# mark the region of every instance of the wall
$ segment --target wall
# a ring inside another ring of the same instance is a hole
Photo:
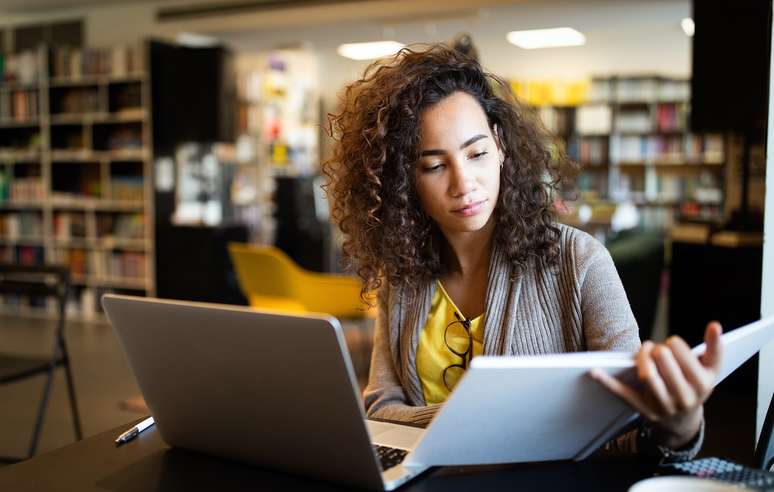
[[[0,14],[0,26],[32,24],[42,22],[48,22],[60,20],[83,19],[85,24],[84,34],[86,45],[92,47],[104,47],[135,42],[145,36],[164,36],[164,31],[155,21],[155,3],[124,4],[60,9],[51,11],[16,14]]]

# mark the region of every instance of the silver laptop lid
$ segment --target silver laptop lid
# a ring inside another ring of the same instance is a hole
[[[325,315],[291,315],[257,311],[247,308],[164,300],[107,294],[102,299],[102,304],[123,348],[162,438],[170,445],[282,470],[350,484],[374,490],[383,490],[382,476],[370,443],[353,371],[338,321]]]

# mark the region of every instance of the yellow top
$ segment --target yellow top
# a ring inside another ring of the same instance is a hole
[[[458,309],[443,287],[440,281],[437,281],[437,288],[432,301],[426,324],[421,334],[418,344],[416,358],[417,370],[423,389],[424,396],[427,404],[443,403],[451,392],[444,383],[443,376],[444,369],[453,364],[461,364],[463,359],[449,349],[444,340],[444,333],[448,325],[457,320],[455,312],[462,316],[462,312]],[[483,351],[483,313],[470,321],[470,329],[473,341],[473,356],[481,355]],[[459,352],[463,352],[467,345],[467,335],[458,322],[457,326],[451,328],[447,334],[447,341]],[[461,371],[450,370],[447,374],[447,382],[453,390],[460,377]]]

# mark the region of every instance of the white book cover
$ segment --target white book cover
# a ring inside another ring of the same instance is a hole
[[[494,464],[556,460],[583,459],[623,430],[626,425],[639,416],[634,410],[587,375],[591,369],[598,368],[632,383],[635,379],[633,354],[618,352],[585,352],[553,355],[510,357],[483,356],[474,358],[469,369],[426,431],[420,443],[406,459],[405,464],[420,464],[425,466]],[[774,337],[774,316],[725,333],[722,338],[723,354],[721,369],[716,383],[720,382]],[[702,344],[692,349],[697,356],[704,353],[706,347]]]

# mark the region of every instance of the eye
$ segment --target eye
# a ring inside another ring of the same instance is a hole
[[[488,154],[488,152],[486,151],[480,151],[482,152],[477,152],[472,154],[469,158],[477,160],[482,158]]]
[[[436,164],[421,166],[423,167],[421,169],[423,173],[429,173],[434,172],[442,168],[444,164],[440,163],[436,163]]]

